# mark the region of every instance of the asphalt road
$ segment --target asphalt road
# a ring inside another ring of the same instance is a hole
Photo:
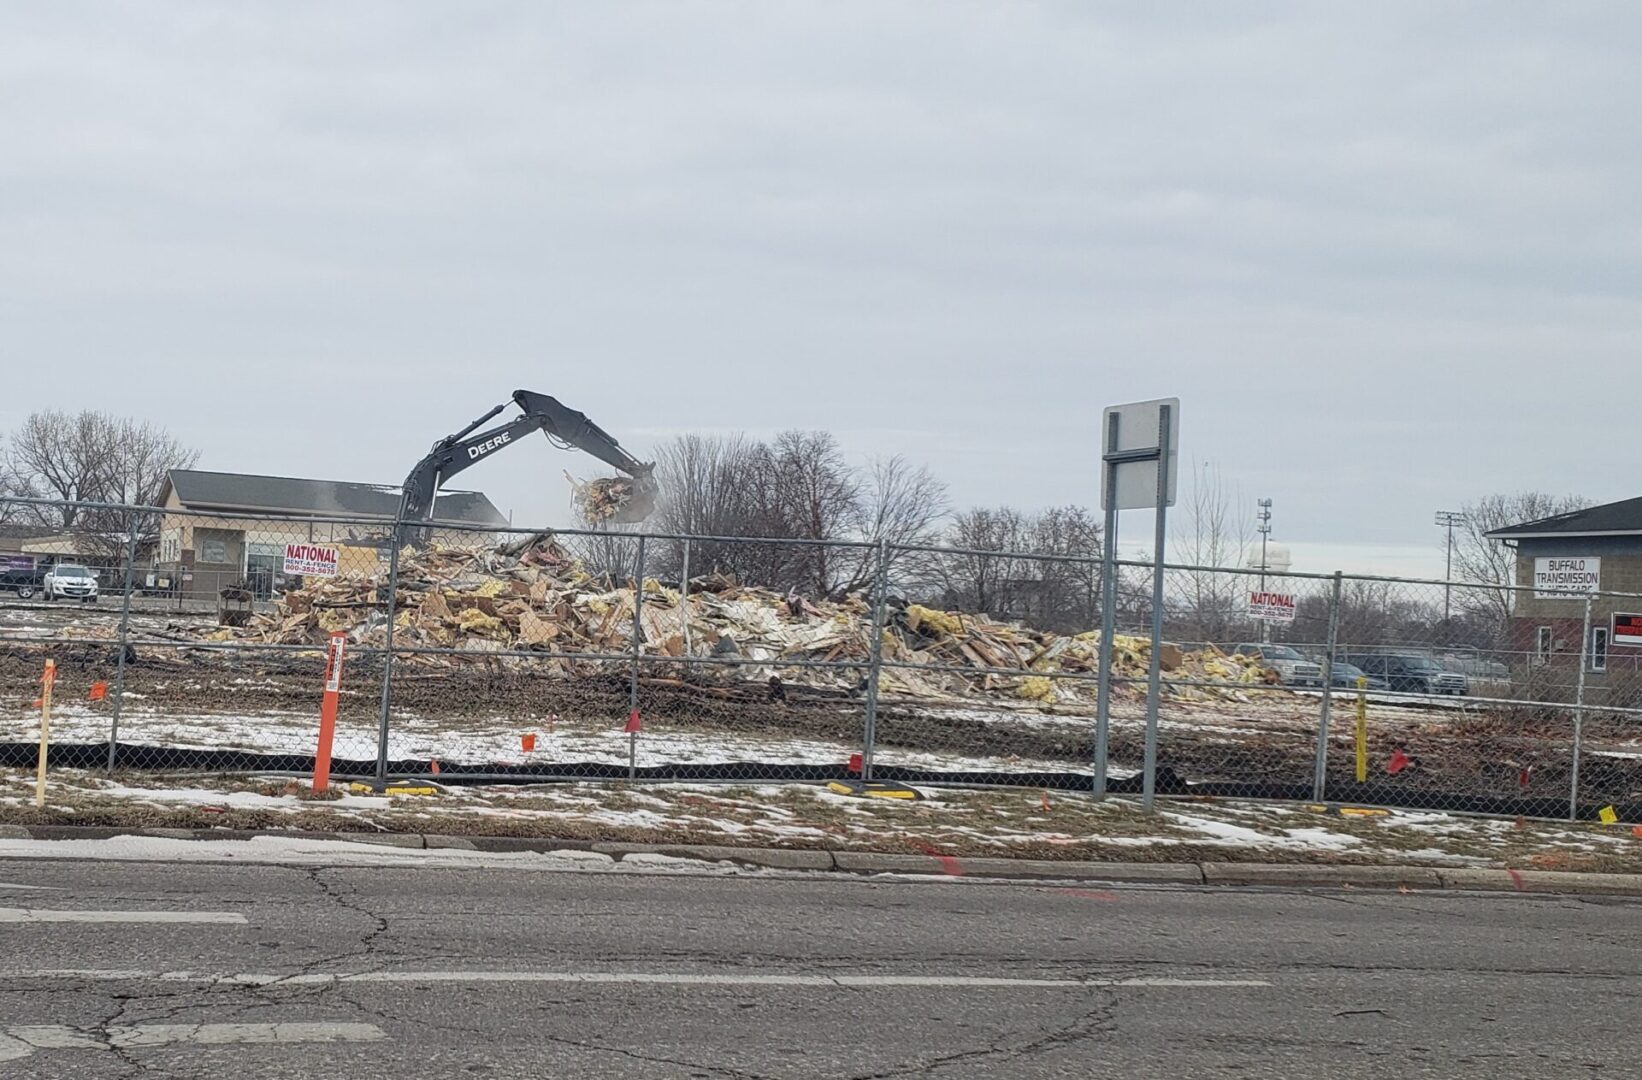
[[[1529,896],[1054,887],[978,883],[521,871],[516,868],[309,867],[0,860],[0,1077],[406,1078],[411,1077],[1183,1077],[1635,1076],[1642,1054],[1642,904]]]

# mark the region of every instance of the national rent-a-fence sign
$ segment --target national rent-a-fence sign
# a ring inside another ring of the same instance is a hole
[[[302,543],[290,543],[285,546],[283,572],[287,575],[326,577],[338,575],[339,549],[332,547]]]

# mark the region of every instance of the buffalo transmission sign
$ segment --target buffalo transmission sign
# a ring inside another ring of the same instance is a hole
[[[1601,557],[1540,557],[1534,559],[1534,595],[1536,600],[1553,599],[1577,599],[1579,595],[1600,591]]]

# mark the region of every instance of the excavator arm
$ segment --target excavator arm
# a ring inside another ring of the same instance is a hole
[[[653,510],[656,488],[652,476],[654,466],[635,459],[612,437],[584,414],[563,405],[553,397],[518,389],[511,400],[523,411],[520,416],[496,426],[480,430],[507,408],[504,402],[459,431],[438,441],[411,471],[404,485],[401,507],[401,520],[424,520],[432,515],[436,491],[455,475],[539,430],[558,446],[583,450],[634,479],[634,495],[613,520],[624,522],[640,521]]]

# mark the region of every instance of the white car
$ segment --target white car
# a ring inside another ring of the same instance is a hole
[[[84,603],[95,603],[98,599],[97,578],[87,567],[74,564],[57,564],[45,576],[42,583],[45,599],[52,602],[60,598],[79,600]]]

